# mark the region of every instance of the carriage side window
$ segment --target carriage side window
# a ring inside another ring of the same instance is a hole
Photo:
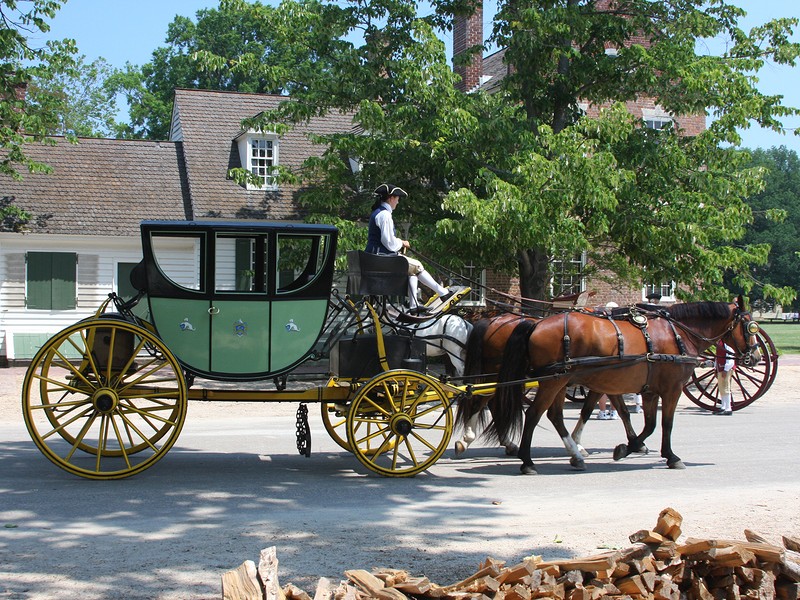
[[[265,237],[246,236],[219,235],[216,240],[215,249],[215,291],[252,292],[264,292],[263,282],[265,270],[264,265]]]
[[[321,235],[308,236],[279,234],[277,243],[278,253],[276,264],[277,272],[278,293],[287,293],[296,291],[305,287],[318,277],[324,264],[324,260],[329,247],[329,242],[327,236]]]
[[[152,233],[151,244],[155,261],[162,274],[174,284],[179,287],[197,291],[201,290],[201,279],[200,274],[202,241],[201,234],[191,235],[183,235]]]

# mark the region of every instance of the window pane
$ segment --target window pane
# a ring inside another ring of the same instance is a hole
[[[161,271],[171,282],[177,286],[193,290],[200,290],[200,257],[201,241],[200,234],[193,236],[163,235],[156,233],[152,237],[152,248],[156,264]]]
[[[278,293],[285,293],[302,289],[316,279],[323,265],[328,246],[328,237],[323,235],[313,236],[278,235],[277,275]]]

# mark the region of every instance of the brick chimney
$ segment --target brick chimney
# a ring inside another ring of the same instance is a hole
[[[454,58],[463,53],[468,49],[474,46],[483,44],[483,11],[482,0],[478,0],[474,11],[470,16],[462,15],[456,16],[453,28],[453,54]],[[455,66],[454,70],[462,79],[457,88],[461,91],[468,92],[474,90],[479,86],[483,74],[482,51],[473,54],[469,64]]]

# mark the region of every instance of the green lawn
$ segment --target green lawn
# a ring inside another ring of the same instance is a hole
[[[759,323],[764,331],[769,335],[776,347],[779,354],[800,354],[800,324]]]

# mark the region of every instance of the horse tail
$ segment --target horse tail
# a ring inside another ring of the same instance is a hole
[[[464,377],[482,375],[483,342],[491,322],[489,319],[482,319],[473,324],[467,339],[464,372]],[[481,396],[463,395],[458,401],[455,419],[456,423],[463,428],[481,407],[482,400]],[[481,418],[480,426],[485,426],[484,419]],[[480,382],[482,378],[476,378],[474,382]]]
[[[466,351],[464,373],[465,376],[474,376],[482,373],[483,347],[484,339],[490,325],[491,321],[486,318],[474,323],[466,342]]]
[[[520,322],[509,337],[506,345],[498,378],[498,387],[494,399],[493,414],[496,432],[500,440],[516,439],[522,430],[525,390],[524,383],[520,382],[526,376],[529,366],[528,341],[536,326],[536,321],[525,320]],[[506,382],[519,382],[511,384]]]

